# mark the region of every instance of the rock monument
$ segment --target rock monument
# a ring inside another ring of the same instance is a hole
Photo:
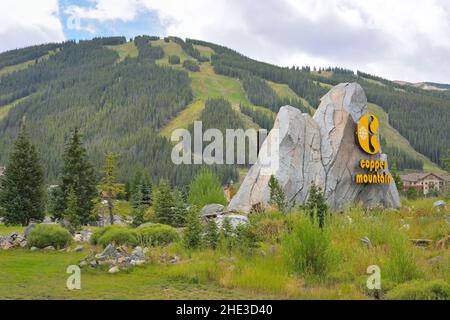
[[[291,106],[283,106],[279,111],[273,127],[262,146],[256,163],[251,167],[240,188],[229,204],[228,211],[248,213],[254,208],[268,206],[270,195],[268,182],[272,174],[277,178],[289,203],[303,204],[307,199],[312,182],[323,190],[331,210],[342,210],[346,205],[361,201],[365,207],[373,207],[396,208],[400,206],[399,195],[393,180],[386,184],[357,184],[354,176],[365,171],[358,166],[361,159],[387,161],[387,156],[380,151],[373,155],[365,153],[360,147],[356,137],[357,123],[362,116],[369,113],[365,93],[358,83],[343,83],[333,87],[323,98],[313,117]],[[379,171],[385,174],[389,174],[388,168]],[[267,163],[277,163],[268,167]]]

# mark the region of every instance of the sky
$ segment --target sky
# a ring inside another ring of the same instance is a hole
[[[128,38],[143,34],[162,36],[169,35],[199,39],[227,46],[252,58],[284,66],[302,66],[306,65],[319,67],[336,66],[363,71],[390,79],[417,82],[427,81],[450,83],[450,1],[425,0],[258,0],[66,0],[0,0],[0,52],[36,44],[74,39],[88,39],[99,36],[123,35]]]

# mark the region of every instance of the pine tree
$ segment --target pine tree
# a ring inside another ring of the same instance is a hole
[[[79,230],[81,226],[80,216],[78,214],[78,199],[74,190],[72,189],[71,189],[68,196],[67,201],[67,205],[63,216],[70,224],[75,230]]]
[[[114,216],[113,212],[114,206],[114,201],[119,194],[123,194],[125,190],[123,183],[118,182],[116,178],[117,172],[117,155],[111,153],[107,153],[105,160],[105,164],[103,170],[103,177],[101,182],[98,186],[106,200],[107,201],[110,220],[110,224],[113,225],[114,223]]]
[[[95,173],[92,165],[89,161],[86,150],[83,145],[78,129],[76,127],[69,141],[65,148],[63,156],[63,166],[61,172],[61,185],[53,190],[54,201],[53,210],[53,217],[61,220],[67,207],[69,194],[72,189],[77,199],[77,206],[76,213],[81,224],[86,224],[90,222],[91,217],[91,212],[93,208],[93,199],[97,197],[96,180]]]
[[[176,187],[172,193],[173,202],[174,200],[172,211],[173,209],[172,216],[172,225],[178,227],[185,225],[186,221],[186,217],[188,209],[183,197],[182,193]]]
[[[45,217],[44,208],[44,198],[45,194],[44,189],[43,171],[38,154],[35,148],[31,143],[25,129],[23,125],[16,140],[3,176],[0,182],[0,207],[2,207],[4,212],[4,220],[6,224],[15,224],[28,225],[31,219],[41,220]]]
[[[286,200],[285,195],[278,181],[274,176],[275,175],[271,175],[268,185],[269,185],[270,193],[270,202],[271,204],[275,204],[281,212],[286,212],[286,211],[288,204]]]
[[[320,228],[323,228],[328,210],[328,206],[326,202],[325,197],[320,187],[318,187],[313,183],[311,186],[308,199],[306,203],[306,207],[309,213],[312,222],[317,221]]]
[[[206,227],[205,240],[208,245],[211,249],[216,249],[219,239],[219,234],[217,224],[214,219],[209,219],[207,224]]]
[[[184,238],[183,236],[185,246],[190,249],[195,249],[200,247],[202,242],[202,234],[203,230],[198,210],[194,207],[189,210],[187,216],[187,220],[186,227],[184,233]]]
[[[160,223],[172,225],[173,223],[173,213],[174,201],[173,196],[170,190],[168,183],[162,180],[156,193],[155,200],[155,214],[156,220]]]

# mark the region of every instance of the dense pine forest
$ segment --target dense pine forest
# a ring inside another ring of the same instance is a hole
[[[316,107],[328,89],[326,85],[334,85],[340,82],[357,81],[363,86],[369,101],[378,105],[389,114],[390,125],[409,141],[413,148],[439,165],[450,147],[448,136],[450,117],[450,91],[429,91],[399,84],[370,74],[337,68],[312,70],[308,67],[280,67],[251,59],[223,46],[197,40],[168,37],[163,41],[180,47],[181,53],[170,53],[167,65],[160,62],[169,55],[157,43],[158,37],[140,36],[128,41],[123,37],[96,38],[89,41],[54,43],[14,50],[0,54],[0,69],[35,60],[28,68],[0,75],[0,166],[7,162],[12,141],[16,138],[21,124],[25,123],[42,161],[47,183],[58,183],[61,167],[63,151],[74,129],[78,128],[98,176],[106,152],[119,153],[119,179],[129,182],[137,172],[145,172],[153,183],[165,178],[172,186],[186,187],[202,166],[174,165],[170,159],[173,143],[159,134],[160,130],[195,101],[192,80],[209,67],[214,75],[238,81],[245,95],[237,105],[227,101],[227,97],[217,98],[216,92],[211,94],[198,118],[203,121],[203,128],[248,128],[248,119],[261,128],[271,129],[275,114],[281,106],[289,104],[309,114],[313,110],[304,104]],[[383,149],[400,170],[410,169],[421,170],[424,164],[404,151],[387,145],[384,140]],[[223,184],[238,179],[238,167],[234,166],[214,167]],[[110,47],[135,46],[138,55],[121,58],[116,50]],[[268,82],[286,86],[295,96],[282,96]],[[207,56],[199,50],[199,46],[211,49],[211,55]],[[37,60],[53,51],[48,59]],[[192,130],[192,123],[186,123],[185,127]]]

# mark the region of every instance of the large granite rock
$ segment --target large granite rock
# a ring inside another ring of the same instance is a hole
[[[358,167],[360,159],[387,160],[386,155],[380,152],[374,155],[368,155],[361,150],[356,140],[356,127],[361,116],[368,113],[367,100],[361,87],[356,83],[344,83],[334,87],[323,97],[314,117],[301,113],[298,109],[288,106],[281,107],[273,128],[263,144],[256,164],[252,166],[237,193],[228,206],[228,210],[247,213],[258,207],[267,207],[270,196],[268,182],[272,174],[277,178],[285,193],[287,199],[290,203],[303,204],[307,199],[312,182],[324,190],[326,199],[332,210],[341,210],[349,203],[361,201],[367,207],[400,207],[400,200],[394,181],[389,184],[355,184],[355,175],[363,171]]]

